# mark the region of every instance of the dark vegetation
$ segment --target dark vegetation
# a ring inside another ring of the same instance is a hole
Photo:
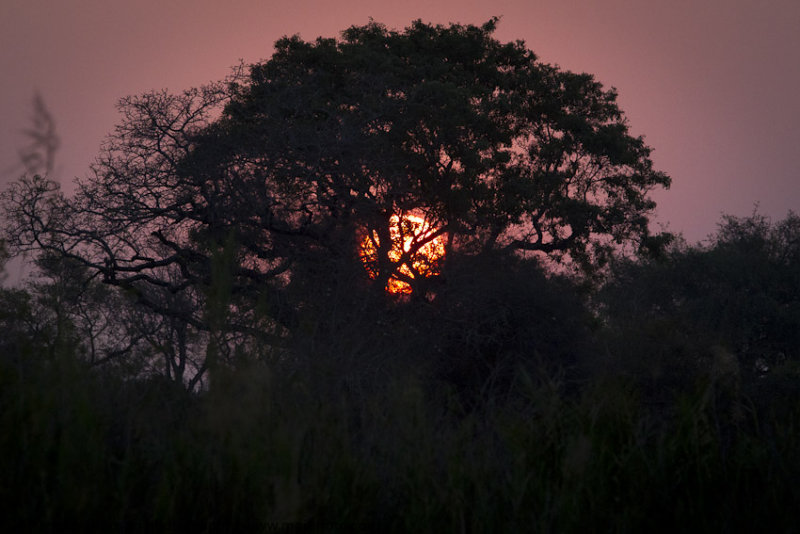
[[[482,27],[415,25],[400,33],[375,24],[345,30],[341,40],[281,39],[272,58],[222,83],[176,95],[153,93],[122,100],[123,118],[92,170],[70,199],[47,177],[27,174],[2,195],[5,224],[2,259],[27,252],[36,273],[21,287],[0,289],[0,516],[6,524],[56,530],[78,522],[134,531],[149,525],[198,531],[314,526],[327,530],[448,531],[632,531],[659,528],[718,531],[797,530],[794,510],[800,494],[800,219],[794,213],[775,223],[761,216],[726,217],[706,244],[689,245],[672,236],[648,232],[649,191],[670,181],[653,169],[644,140],[631,136],[614,95],[592,79],[541,63],[520,43],[502,44],[492,38],[493,20]],[[423,277],[420,251],[432,236],[414,237],[401,257],[391,255],[390,219],[411,213],[424,216],[446,241],[446,255]],[[377,247],[367,274],[359,245],[371,235]],[[383,290],[391,277],[411,285],[411,295],[392,295]]]

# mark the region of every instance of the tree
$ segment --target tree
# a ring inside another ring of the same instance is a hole
[[[497,18],[481,26],[434,26],[417,21],[400,33],[373,22],[344,31],[340,39],[303,40],[291,36],[278,41],[271,59],[236,72],[227,82],[172,95],[160,91],[121,100],[122,123],[111,136],[89,179],[80,183],[75,199],[64,199],[47,180],[22,179],[4,197],[13,222],[8,240],[18,249],[41,248],[80,261],[107,283],[124,288],[157,312],[179,318],[199,330],[211,330],[209,301],[222,303],[228,330],[262,334],[274,342],[297,323],[296,310],[336,290],[357,271],[367,286],[367,271],[376,278],[370,285],[382,289],[392,278],[407,283],[419,298],[434,298],[433,278],[446,281],[448,257],[514,252],[537,253],[590,272],[601,266],[615,245],[649,246],[648,215],[655,203],[647,196],[654,187],[670,185],[668,176],[654,170],[643,138],[631,136],[614,90],[607,90],[590,75],[572,73],[541,62],[522,42],[502,43],[493,38]],[[444,240],[445,254],[433,266],[420,253],[434,239]],[[404,222],[410,214],[423,218],[429,231],[417,234]],[[179,295],[192,306],[175,307],[163,295]],[[398,240],[408,243],[399,253],[391,253]],[[364,255],[365,241],[371,242],[373,253]]]
[[[34,110],[31,127],[23,131],[29,142],[27,146],[19,150],[19,157],[22,168],[30,175],[41,174],[52,177],[55,167],[55,156],[60,144],[60,139],[56,132],[55,121],[48,109],[41,95],[36,93],[33,100],[33,106]]]
[[[717,231],[705,245],[675,245],[659,260],[625,262],[615,267],[612,279],[600,294],[604,317],[621,356],[628,354],[637,361],[636,365],[656,374],[673,373],[676,379],[686,382],[715,371],[727,359],[727,364],[745,383],[766,385],[764,378],[778,368],[795,373],[800,355],[800,218],[791,211],[784,220],[773,222],[757,213],[744,217],[725,216]]]
[[[654,206],[645,194],[656,185],[668,185],[668,177],[652,170],[648,149],[641,140],[630,136],[613,91],[605,91],[590,75],[576,75],[541,63],[520,43],[502,44],[491,38],[495,20],[481,27],[433,27],[418,22],[401,34],[375,24],[348,29],[340,42],[322,39],[310,44],[293,37],[278,42],[272,60],[252,68],[247,83],[235,86],[222,118],[206,131],[188,163],[190,175],[225,188],[213,217],[223,229],[236,227],[246,241],[269,249],[252,252],[270,257],[276,247],[262,236],[265,226],[273,238],[308,249],[318,245],[325,257],[352,249],[348,239],[358,231],[379,237],[373,270],[381,274],[379,283],[394,275],[415,286],[423,277],[402,276],[402,266],[414,273],[414,253],[439,235],[448,235],[448,246],[480,252],[507,248],[570,257],[588,268],[603,260],[609,241],[647,240],[647,212]],[[421,215],[439,230],[413,243],[404,257],[391,259],[391,219],[412,213]],[[232,216],[236,212],[256,215],[246,220]]]

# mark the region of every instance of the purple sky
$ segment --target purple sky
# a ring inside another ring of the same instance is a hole
[[[62,143],[57,155],[56,174],[66,188],[73,178],[85,174],[103,139],[118,120],[114,104],[119,97],[165,87],[175,91],[224,77],[240,59],[250,63],[271,56],[273,42],[283,35],[299,33],[304,39],[336,35],[348,26],[366,24],[370,17],[391,27],[403,28],[415,19],[439,23],[457,22],[481,24],[494,15],[503,16],[495,36],[502,41],[521,39],[544,60],[570,70],[593,73],[604,85],[616,87],[634,134],[646,136],[658,168],[673,176],[673,188],[655,195],[659,205],[656,220],[694,242],[713,232],[722,212],[747,216],[758,202],[760,211],[778,220],[790,210],[800,211],[800,174],[795,166],[800,153],[800,0],[607,0],[603,1],[515,0],[432,0],[376,1],[238,0],[4,0],[0,8],[0,182],[4,186],[17,176],[7,171],[26,142],[20,131],[29,126],[34,92],[39,91],[56,120]]]

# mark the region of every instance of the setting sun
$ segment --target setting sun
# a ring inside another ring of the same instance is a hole
[[[386,254],[393,267],[386,283],[386,290],[391,293],[400,294],[411,294],[412,288],[407,279],[432,276],[439,273],[439,261],[445,256],[445,235],[421,216],[406,214],[401,217],[395,214],[390,218],[389,231],[391,247]],[[374,279],[379,276],[379,251],[381,247],[378,232],[373,230],[365,236],[361,243],[361,257],[370,277]]]

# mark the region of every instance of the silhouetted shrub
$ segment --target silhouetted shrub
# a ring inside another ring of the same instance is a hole
[[[444,282],[437,288],[435,297],[419,316],[424,319],[436,376],[474,397],[508,394],[517,374],[523,369],[534,374],[557,374],[567,371],[574,379],[577,366],[584,361],[590,349],[589,315],[578,294],[576,287],[566,279],[546,274],[536,261],[519,259],[513,256],[484,255],[480,256],[455,256],[448,261]]]

